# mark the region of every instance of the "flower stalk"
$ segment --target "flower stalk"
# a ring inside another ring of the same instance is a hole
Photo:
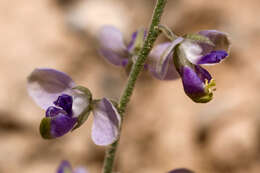
[[[132,68],[125,88],[119,102],[118,106],[118,110],[121,116],[122,121],[124,118],[124,114],[127,106],[129,102],[135,86],[136,81],[141,71],[143,70],[146,59],[153,46],[154,43],[160,32],[158,28],[159,23],[160,25],[160,20],[165,6],[167,2],[167,0],[157,0],[155,7],[153,12],[152,19],[149,29],[148,34],[146,38],[142,48],[139,53],[136,61]],[[116,150],[117,150],[118,144],[120,138],[119,137],[117,141],[116,141],[107,148],[103,167],[103,173],[111,173],[113,168]]]

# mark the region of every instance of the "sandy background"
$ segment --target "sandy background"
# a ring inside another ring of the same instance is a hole
[[[229,33],[232,40],[231,56],[222,64],[208,68],[218,84],[214,100],[207,104],[194,104],[184,93],[180,80],[165,82],[159,81],[144,73],[138,81],[136,89],[128,108],[119,149],[116,161],[116,170],[121,173],[155,173],[166,172],[171,169],[181,167],[188,167],[199,173],[260,173],[260,109],[259,105],[260,67],[260,20],[260,0],[241,1],[237,0],[169,0],[161,23],[166,24],[178,34],[193,33],[203,29],[217,29]],[[119,28],[124,34],[128,42],[132,32],[141,27],[147,27],[155,0],[76,0],[28,0],[24,1],[6,0],[0,0],[0,7],[0,146],[0,173],[54,173],[61,160],[68,159],[74,166],[83,165],[92,173],[101,172],[102,162],[105,148],[96,146],[92,142],[90,136],[92,117],[80,129],[57,140],[47,141],[41,138],[38,131],[39,124],[44,112],[34,104],[27,94],[26,87],[26,77],[35,67],[50,67],[66,72],[79,84],[87,86],[96,98],[105,96],[118,100],[127,78],[123,70],[107,63],[97,52],[96,35],[99,28],[105,24],[110,24]]]

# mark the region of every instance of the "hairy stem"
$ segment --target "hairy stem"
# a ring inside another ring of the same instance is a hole
[[[122,118],[122,120],[124,119],[124,115],[127,105],[129,102],[134,89],[135,84],[139,74],[143,70],[144,64],[149,53],[152,48],[155,41],[158,36],[160,31],[159,32],[158,26],[167,0],[157,0],[157,2],[153,12],[152,20],[150,25],[148,34],[144,42],[144,44],[138,55],[137,61],[135,63],[132,68],[125,88],[119,102],[118,106],[118,110]],[[116,141],[107,148],[103,167],[103,173],[112,173],[115,155],[120,137],[117,141]],[[122,122],[121,125],[122,127]]]

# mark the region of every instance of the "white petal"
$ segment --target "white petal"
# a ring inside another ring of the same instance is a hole
[[[119,133],[121,118],[115,107],[113,105],[108,99],[104,98],[102,100],[97,103],[93,111],[94,115],[94,120],[92,128],[92,138],[95,144],[103,146],[111,144],[115,141],[117,140]]]

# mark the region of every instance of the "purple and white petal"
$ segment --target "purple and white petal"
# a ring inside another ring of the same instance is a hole
[[[57,173],[72,173],[72,168],[69,162],[65,160],[64,161],[63,160],[58,168]]]
[[[150,53],[148,61],[149,65],[148,67],[153,76],[161,80],[170,80],[178,78],[178,76],[177,72],[174,67],[172,57],[174,47],[182,41],[183,41],[183,38],[180,37],[178,38],[172,42],[168,42],[157,45],[154,49],[152,49],[151,53]]]
[[[209,44],[192,40],[188,39],[185,39],[181,44],[179,47],[179,49],[183,52],[185,56],[191,63],[196,65],[199,64],[214,64],[218,63],[229,55],[227,53],[225,50],[214,50],[214,46],[213,46]]]
[[[208,54],[199,59],[200,60],[196,63],[199,64],[204,64],[204,65],[208,64],[212,64],[219,63],[228,56],[228,53],[226,51],[222,50],[217,50],[219,51],[212,51]]]
[[[66,74],[62,72],[53,69],[45,68],[40,68],[36,69],[30,74],[28,78],[27,89],[30,95],[36,103],[38,105],[43,109],[46,110],[49,106],[53,105],[53,102],[63,93],[71,95],[72,93],[71,88],[75,86],[75,84],[70,77]]]
[[[209,38],[215,45],[214,50],[226,50],[224,51],[229,52],[230,46],[230,40],[227,33],[222,32],[215,30],[203,30],[198,33]]]
[[[121,120],[121,118],[117,110],[109,100],[105,98],[104,98],[96,104],[93,110],[94,118],[94,120],[92,128],[92,138],[95,144],[103,146],[111,144],[118,139],[119,131]]]
[[[168,69],[170,59],[170,55],[168,55],[162,60],[165,62],[159,62],[162,61],[161,55],[162,56],[163,56],[165,51],[171,44],[170,42],[166,42],[158,45],[153,48],[150,53],[148,59],[148,68],[152,75],[158,79],[162,80],[166,74]],[[158,68],[159,66],[160,68],[160,69]]]
[[[181,168],[179,169],[175,169],[169,172],[170,173],[192,173],[194,172],[185,168]]]
[[[98,38],[100,48],[99,51],[109,62],[115,65],[122,65],[122,60],[128,58],[128,54],[126,45],[124,43],[123,36],[121,32],[119,30],[112,26],[106,26],[102,27],[99,33]]]

